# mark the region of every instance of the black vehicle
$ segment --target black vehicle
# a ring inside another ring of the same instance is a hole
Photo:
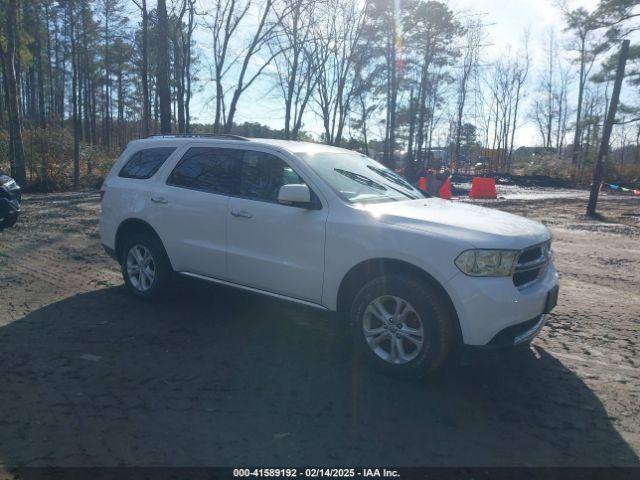
[[[21,197],[20,188],[14,179],[0,172],[0,230],[13,226],[17,221],[20,211]]]

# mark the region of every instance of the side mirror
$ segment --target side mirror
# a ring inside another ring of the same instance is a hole
[[[281,187],[279,191],[278,200],[282,204],[305,207],[311,206],[311,193],[309,187],[303,184],[286,184]]]

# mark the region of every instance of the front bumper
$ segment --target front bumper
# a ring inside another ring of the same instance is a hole
[[[512,347],[518,344],[525,343],[536,335],[544,324],[543,314],[548,312],[547,301],[550,293],[557,289],[558,275],[552,262],[549,262],[544,271],[536,282],[524,288],[516,288],[511,277],[470,277],[460,273],[444,285],[455,306],[460,325],[463,345],[491,348]]]
[[[466,345],[464,347],[481,351],[510,349],[527,343],[535,337],[539,333],[546,322],[546,317],[544,313],[525,322],[507,327],[494,336],[490,342],[485,345]]]
[[[501,359],[504,355],[527,347],[529,343],[541,330],[546,320],[545,313],[526,322],[508,327],[499,333],[486,345],[460,345],[458,353],[458,358],[462,364],[472,364]]]

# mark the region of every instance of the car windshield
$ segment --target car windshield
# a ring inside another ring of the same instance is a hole
[[[396,173],[372,159],[358,153],[343,152],[330,152],[307,153],[300,154],[314,171],[328,183],[340,197],[351,203],[363,203],[400,201],[423,198],[424,195]]]

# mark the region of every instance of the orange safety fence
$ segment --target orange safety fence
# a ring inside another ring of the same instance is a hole
[[[441,198],[446,199],[450,199],[452,198],[450,177],[448,177],[443,181],[439,180],[434,174],[428,177],[423,176],[419,178],[419,184],[418,182],[419,189],[432,195],[436,195]]]
[[[495,178],[473,177],[471,189],[470,193],[470,197],[476,199],[496,199],[497,197]]]
[[[451,200],[450,199],[452,198],[451,185],[450,177],[448,177],[440,188],[438,192],[440,198],[447,199]]]

